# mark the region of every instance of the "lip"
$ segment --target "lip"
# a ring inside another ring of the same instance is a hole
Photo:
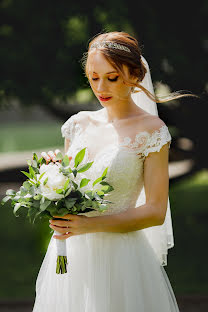
[[[107,101],[111,99],[113,97],[108,97],[102,98],[104,97],[99,96],[99,99],[102,101]]]

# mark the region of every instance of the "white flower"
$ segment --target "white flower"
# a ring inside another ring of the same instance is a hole
[[[68,178],[67,177],[62,174],[64,173],[59,172],[59,168],[61,167],[61,163],[50,163],[47,165],[45,164],[41,165],[40,170],[39,169],[40,174],[39,177],[44,171],[45,173],[43,176],[40,180],[39,179],[40,183],[39,189],[41,194],[51,200],[57,200],[62,198],[65,196],[62,194],[57,194],[56,191],[57,189],[61,189],[65,186],[64,185]],[[43,184],[46,179],[47,178],[48,178],[47,182],[45,185]]]

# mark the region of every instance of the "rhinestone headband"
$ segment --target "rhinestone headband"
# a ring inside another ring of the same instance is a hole
[[[96,42],[91,45],[90,49],[94,48],[107,47],[117,49],[123,50],[129,52],[131,52],[131,50],[127,47],[111,41],[103,41],[101,42]]]

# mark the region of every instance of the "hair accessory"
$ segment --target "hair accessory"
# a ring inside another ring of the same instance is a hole
[[[91,45],[90,49],[94,48],[107,47],[117,49],[124,50],[128,52],[131,52],[131,50],[127,47],[123,45],[121,45],[115,42],[109,41],[104,41],[100,42],[96,42]]]

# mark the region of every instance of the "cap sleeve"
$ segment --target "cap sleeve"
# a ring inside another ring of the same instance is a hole
[[[143,152],[144,156],[146,157],[151,152],[159,152],[163,145],[164,145],[169,142],[168,147],[170,148],[171,141],[172,139],[167,126],[166,125],[162,125],[158,130],[156,130],[149,135],[148,141]]]
[[[61,131],[62,137],[64,137],[70,140],[71,141],[73,140],[75,129],[75,120],[76,116],[75,115],[77,114],[73,115],[61,126]]]

